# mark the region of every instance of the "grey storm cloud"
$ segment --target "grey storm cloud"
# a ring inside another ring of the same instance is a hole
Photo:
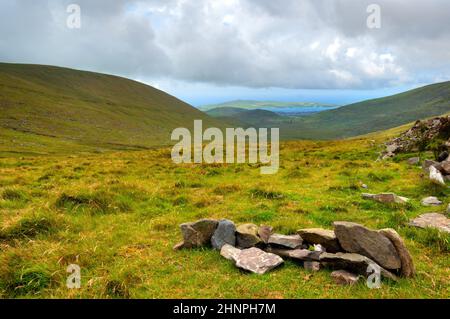
[[[7,62],[50,64],[110,73],[136,78],[162,78],[191,82],[259,88],[265,87],[331,89],[348,88],[377,88],[409,83],[433,82],[450,79],[450,1],[444,0],[352,0],[161,0],[139,1],[76,0],[64,1],[2,0],[0,4],[0,60]],[[69,29],[66,25],[67,16],[66,7],[74,2],[81,7],[81,29]],[[379,3],[381,10],[381,29],[369,29],[366,25],[368,4]]]

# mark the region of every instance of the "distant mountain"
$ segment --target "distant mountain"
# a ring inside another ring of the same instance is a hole
[[[198,108],[203,111],[208,111],[214,109],[228,107],[234,108],[249,109],[264,109],[287,108],[303,108],[312,107],[335,108],[337,105],[327,104],[323,104],[311,102],[285,102],[265,101],[243,100],[237,100],[218,104],[206,105]]]
[[[0,151],[15,152],[22,149],[35,153],[99,149],[137,149],[169,144],[172,130],[178,127],[192,127],[194,119],[203,119],[205,125],[221,127],[222,123],[178,99],[152,87],[121,77],[50,66],[0,63]]]
[[[219,119],[224,122],[231,123],[235,125],[248,126],[257,126],[261,123],[267,123],[276,120],[282,117],[276,113],[269,111],[257,109],[255,110],[248,110],[239,108],[227,107],[219,107],[205,112],[210,116]]]
[[[297,118],[293,121],[277,123],[281,128],[282,134],[285,138],[292,139],[328,139],[345,138],[388,129],[421,119],[444,114],[450,112],[450,82],[445,82],[434,84],[384,98],[375,99],[353,104],[336,109],[323,112],[307,117]]]

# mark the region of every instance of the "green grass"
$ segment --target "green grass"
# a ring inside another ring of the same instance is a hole
[[[25,154],[0,159],[0,297],[53,298],[448,298],[449,258],[448,237],[433,230],[413,229],[407,225],[408,220],[426,212],[444,210],[448,202],[449,189],[435,188],[421,177],[421,168],[408,166],[404,161],[375,162],[379,145],[397,130],[344,141],[326,142],[305,141],[281,143],[281,167],[278,175],[262,176],[258,167],[251,165],[174,165],[169,158],[170,149],[63,155],[30,156]],[[180,240],[179,224],[203,218],[227,218],[239,223],[253,223],[273,226],[276,232],[290,234],[301,228],[322,227],[330,228],[334,220],[354,221],[376,229],[391,227],[396,229],[404,238],[416,264],[417,278],[409,280],[403,279],[397,283],[385,282],[380,290],[371,290],[362,283],[352,287],[341,287],[333,284],[328,270],[312,274],[290,261],[281,268],[262,276],[245,274],[209,248],[174,252],[171,247]],[[362,199],[360,194],[367,191],[375,193],[390,191],[412,199],[411,206],[385,205]],[[78,291],[66,288],[67,266],[73,262],[81,266],[82,286]],[[436,195],[445,201],[442,207],[421,207],[422,197]],[[360,181],[368,185],[368,190],[360,189]]]

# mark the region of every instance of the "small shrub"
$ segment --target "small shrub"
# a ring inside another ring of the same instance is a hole
[[[252,198],[261,198],[273,200],[276,199],[281,199],[285,196],[282,193],[274,191],[270,191],[258,188],[256,188],[249,191]]]
[[[55,217],[48,214],[35,214],[21,219],[14,225],[10,227],[3,230],[0,234],[0,239],[7,240],[19,239],[30,238],[34,238],[41,234],[49,234],[55,232],[59,227],[61,223]]]
[[[25,201],[27,198],[24,192],[21,191],[16,189],[8,189],[10,188],[6,189],[2,192],[2,197],[4,200],[15,201]]]
[[[31,267],[24,267],[11,273],[8,278],[3,278],[5,279],[4,286],[6,291],[9,296],[13,297],[29,295],[31,294],[34,295],[38,293],[42,290],[50,286],[52,281],[51,274],[49,270],[44,266],[39,265],[35,265]]]

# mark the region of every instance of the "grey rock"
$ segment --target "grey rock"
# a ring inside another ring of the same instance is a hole
[[[448,160],[444,161],[440,164],[441,168],[441,172],[445,174],[446,175],[450,175],[450,160],[446,159]]]
[[[438,230],[445,232],[450,233],[450,219],[445,216],[445,215],[437,213],[429,213],[421,215],[410,222],[410,225],[415,227],[422,228],[428,228],[428,227],[440,229]]]
[[[320,270],[321,266],[322,265],[318,262],[314,261],[305,261],[303,265],[305,269],[309,271],[316,272]]]
[[[401,276],[408,278],[414,277],[415,273],[415,268],[412,257],[403,240],[399,234],[393,229],[383,229],[379,231],[379,232],[390,240],[396,249],[399,256],[401,260]]]
[[[369,266],[374,265],[380,267],[381,275],[386,278],[396,281],[398,280],[398,277],[392,273],[376,264],[373,260],[364,256],[359,254],[349,253],[339,253],[335,254],[327,253],[323,253],[320,257],[321,264],[325,265],[330,268],[338,270],[343,269],[364,276],[368,277],[368,270]]]
[[[443,176],[439,170],[433,166],[430,166],[429,171],[429,178],[433,183],[438,185],[445,186],[446,184],[444,180]]]
[[[262,243],[262,241],[258,235],[258,233],[259,227],[253,224],[244,224],[239,226],[238,226],[236,230],[236,234],[237,244],[239,248],[248,248],[256,246],[261,243]]]
[[[238,257],[241,252],[241,250],[234,247],[228,244],[224,244],[226,245],[223,245],[220,252],[221,256],[222,256],[228,260],[230,260],[236,263]]]
[[[371,230],[359,224],[348,222],[334,222],[334,231],[342,248],[347,252],[360,254],[370,258],[383,267],[389,269],[401,269],[401,261],[394,246],[393,245],[390,240],[376,231]]]
[[[263,274],[279,266],[284,263],[283,259],[275,254],[267,253],[257,248],[253,247],[248,249],[243,250],[237,255],[236,260],[236,266],[242,269],[258,274]]]
[[[442,200],[441,202],[437,197],[427,197],[423,199],[422,198],[421,204],[424,206],[439,206],[443,204]]]
[[[218,221],[214,220],[205,219],[192,223],[187,223],[180,225],[181,230],[183,237],[183,248],[191,248],[202,247],[210,244],[211,238],[216,229],[218,225]]]
[[[432,160],[425,160],[422,165],[424,172],[428,174],[429,172],[430,167],[434,167],[440,169],[440,163]]]
[[[438,157],[438,162],[442,162],[446,160],[449,156],[449,153],[446,151],[444,151],[440,153]]]
[[[414,166],[418,165],[420,162],[420,158],[418,157],[411,157],[413,158],[409,158],[407,161],[408,164]]]
[[[336,284],[343,285],[349,285],[351,286],[355,284],[359,281],[360,276],[351,273],[344,270],[338,270],[331,273],[331,276]]]
[[[271,226],[267,226],[263,225],[264,226],[260,226],[258,230],[258,235],[265,244],[267,244],[269,240],[269,239],[273,232],[273,228]]]
[[[318,261],[320,260],[320,256],[323,252],[312,251],[305,249],[296,249],[292,250],[288,249],[280,249],[269,247],[266,251],[275,254],[281,257],[299,261]]]
[[[275,234],[271,235],[268,241],[268,244],[281,246],[289,248],[294,249],[301,247],[303,242],[302,238],[298,235],[288,235]]]
[[[363,193],[362,196],[364,199],[368,199],[383,203],[394,204],[392,203],[401,204],[405,204],[409,202],[409,199],[405,197],[399,196],[393,193],[389,193],[373,194]]]
[[[213,248],[220,250],[226,243],[232,246],[236,246],[236,236],[235,234],[236,230],[236,226],[232,221],[223,219],[219,221],[217,228],[211,238],[211,243]]]
[[[334,253],[342,250],[340,246],[337,238],[333,230],[328,230],[317,228],[311,228],[309,229],[304,229],[298,230],[298,234],[302,237],[305,242],[312,244],[318,244],[324,247],[326,251]]]

